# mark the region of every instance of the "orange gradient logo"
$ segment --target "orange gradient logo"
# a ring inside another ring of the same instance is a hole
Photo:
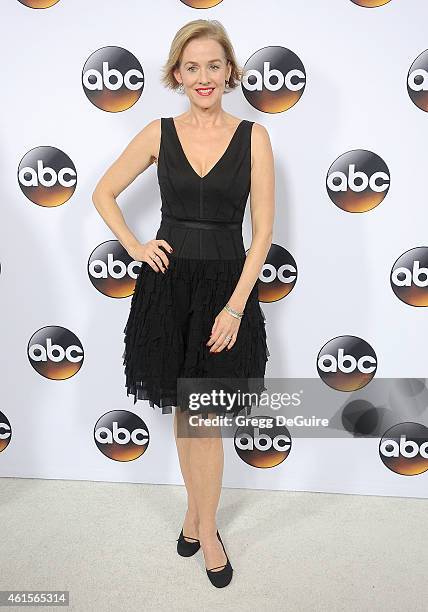
[[[89,257],[88,266],[88,273],[90,280],[95,288],[106,296],[117,298],[129,297],[134,292],[136,280],[141,269],[141,262],[132,260],[119,241],[115,240],[111,240],[103,243],[95,248]]]
[[[372,347],[364,340],[355,336],[345,335],[334,338],[326,343],[320,351],[317,357],[317,369],[319,377],[329,386],[334,389],[348,392],[360,389],[369,383],[374,376],[377,368],[377,357]]]
[[[418,475],[428,471],[428,428],[422,424],[411,422],[405,422],[396,425],[387,430],[382,437],[379,444],[379,456],[386,467],[395,473],[408,476]]]
[[[367,212],[380,204],[386,196],[390,185],[390,174],[388,168],[383,159],[374,153],[362,149],[348,151],[337,158],[329,168],[326,179],[326,185],[328,194],[333,203],[344,211],[355,213]]]
[[[97,422],[94,429],[94,438],[96,446],[105,456],[116,461],[126,462],[134,460],[138,458],[146,452],[149,442],[149,431],[144,421],[137,415],[128,411],[122,410],[116,410],[104,414]]]
[[[242,86],[244,96],[251,105],[261,111],[271,113],[278,113],[288,110],[298,102],[303,94],[306,83],[306,73],[302,61],[292,50],[279,46],[269,46],[256,51],[247,61],[243,69]]]
[[[192,8],[201,9],[211,8],[219,4],[224,0],[181,0],[182,3]]]
[[[407,89],[409,97],[415,105],[423,111],[428,112],[428,50],[426,50],[420,54],[412,64],[407,77]]]
[[[46,378],[54,380],[65,380],[75,375],[80,369],[83,363],[84,355],[82,344],[75,334],[66,328],[59,326],[46,326],[35,332],[30,339],[27,350],[30,363],[37,372]]]
[[[259,278],[257,282],[258,286],[259,301],[264,302],[272,302],[277,301],[285,297],[291,292],[295,285],[297,280],[297,266],[295,261],[291,254],[284,248],[273,243],[270,248],[265,262],[260,272]]]
[[[391,1],[389,0],[351,0],[353,3],[359,6],[369,8],[374,8],[382,6],[389,3]]]
[[[85,94],[92,104],[102,110],[110,112],[119,112],[129,109],[139,100],[144,86],[144,75],[142,67],[137,58],[129,51],[120,47],[108,46],[95,51],[85,62],[82,72],[82,83]]]
[[[392,268],[390,279],[392,289],[397,297],[403,302],[412,306],[428,306],[428,247],[420,246],[409,250],[402,254],[395,262]]]
[[[19,163],[18,172],[18,182],[22,192],[28,199],[39,206],[50,207],[60,206],[70,199],[76,189],[77,175],[75,166],[69,157],[61,150],[52,146],[38,146],[26,153]]]
[[[22,4],[30,8],[37,9],[42,9],[49,8],[58,3],[60,1],[58,0],[17,0]]]
[[[10,423],[5,415],[0,411],[0,453],[8,446],[11,439],[12,432]]]
[[[291,450],[291,436],[288,429],[284,426],[260,427],[257,425],[246,426],[238,427],[234,437],[234,446],[237,454],[244,462],[253,467],[264,468],[272,468],[282,463],[288,456]],[[255,416],[252,422],[256,419],[268,419],[272,417]]]

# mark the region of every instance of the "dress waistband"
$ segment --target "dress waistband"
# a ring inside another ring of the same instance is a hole
[[[211,229],[225,229],[236,230],[241,229],[243,223],[237,222],[229,222],[215,221],[192,219],[185,219],[181,218],[168,214],[164,213],[161,218],[161,223],[170,223],[170,224],[182,226],[187,228],[204,229],[210,230]]]

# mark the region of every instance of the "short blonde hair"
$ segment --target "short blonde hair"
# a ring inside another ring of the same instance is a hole
[[[232,44],[226,31],[222,24],[216,20],[210,20],[198,19],[187,23],[179,29],[175,35],[170,48],[168,59],[162,69],[162,74],[161,81],[164,86],[173,90],[178,90],[180,86],[173,73],[180,65],[185,46],[193,39],[202,38],[210,38],[216,40],[223,48],[226,60],[230,62],[232,68],[229,80],[229,87],[224,92],[231,91],[239,85],[241,81],[243,72],[238,65]]]

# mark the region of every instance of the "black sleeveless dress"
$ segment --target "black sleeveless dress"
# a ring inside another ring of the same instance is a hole
[[[253,121],[241,120],[225,152],[212,169],[203,178],[194,170],[183,151],[172,117],[161,118],[161,138],[157,172],[162,204],[162,219],[155,238],[166,240],[175,251],[166,252],[170,264],[165,273],[157,272],[146,262],[142,262],[132,298],[129,315],[125,328],[125,349],[123,355],[127,393],[136,399],[149,400],[150,406],[160,408],[165,415],[177,405],[177,378],[225,378],[248,379],[248,389],[258,393],[266,389],[263,378],[269,353],[266,340],[265,317],[258,300],[258,286],[256,282],[246,303],[235,343],[230,350],[224,349],[218,353],[210,353],[207,343],[216,316],[231,297],[240,276],[246,257],[242,234],[242,223],[251,183],[251,133]],[[246,407],[246,413],[251,414],[251,407]]]

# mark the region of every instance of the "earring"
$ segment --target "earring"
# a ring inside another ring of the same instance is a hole
[[[177,89],[178,89],[179,92],[182,93],[184,92],[184,87],[183,83],[180,83]]]
[[[225,88],[229,88],[229,80],[226,80],[225,83]]]

